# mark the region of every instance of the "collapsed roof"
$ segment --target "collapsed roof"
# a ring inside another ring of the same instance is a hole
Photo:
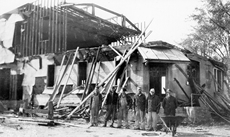
[[[79,47],[87,48],[90,47],[97,47],[103,45],[108,45],[112,43],[123,39],[126,37],[138,35],[141,31],[130,21],[123,15],[102,7],[95,4],[79,4],[67,3],[64,1],[55,2],[52,0],[38,0],[34,2],[26,4],[16,9],[6,13],[0,16],[0,19],[8,19],[11,15],[16,14],[20,14],[24,20],[22,21],[15,22],[15,29],[9,31],[15,31],[11,38],[13,39],[12,46],[12,50],[16,55],[25,56],[30,56],[51,53],[59,53]],[[104,13],[103,12],[112,16],[112,18],[103,18]],[[95,14],[97,13],[103,13],[101,14]]]

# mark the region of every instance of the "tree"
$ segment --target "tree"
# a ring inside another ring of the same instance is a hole
[[[196,13],[191,16],[192,19],[197,22],[197,26],[193,29],[196,30],[191,34],[181,43],[184,47],[189,49],[196,53],[201,55],[203,56],[210,57],[219,61],[220,61],[228,66],[228,71],[230,68],[230,1],[225,2],[225,3],[221,0],[204,0],[204,8],[196,8]]]

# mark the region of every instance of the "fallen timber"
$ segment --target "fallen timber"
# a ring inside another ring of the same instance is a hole
[[[71,123],[61,121],[53,120],[39,119],[19,119],[19,121],[32,122],[38,123],[40,125],[54,126],[57,125],[63,125],[77,127],[81,127],[83,126]]]
[[[216,100],[215,98],[211,97],[212,96],[206,91],[205,90],[202,86],[198,85],[193,79],[189,78],[189,81],[190,85],[194,91],[195,91],[202,96],[199,97],[199,100],[205,104],[209,109],[210,111],[218,116],[227,122],[229,122],[230,124],[230,117],[227,115],[225,115],[230,113],[230,110]]]
[[[230,116],[227,114],[230,114],[229,103],[230,101],[228,100],[224,97],[218,94],[216,94],[226,105],[221,104],[220,102],[215,99],[217,98],[212,97],[203,87],[196,83],[192,77],[190,70],[189,69],[188,73],[184,72],[183,70],[179,65],[175,64],[175,65],[185,77],[188,81],[191,88],[193,92],[193,93],[201,95],[198,98],[203,104],[207,106],[207,107],[211,113],[215,114],[227,122],[230,123]],[[214,81],[216,86],[216,82],[212,74],[212,78]],[[190,104],[193,102],[189,102]]]
[[[93,59],[92,66],[91,66],[89,74],[86,81],[86,86],[84,90],[83,95],[81,100],[83,100],[87,94],[88,94],[90,85],[91,85],[95,70],[99,55],[101,48],[99,47],[97,52],[96,57],[97,58]]]
[[[70,77],[70,75],[72,71],[74,63],[76,59],[79,48],[80,47],[78,47],[75,52],[72,62],[70,68],[70,72],[68,73],[67,80],[66,80],[63,88],[61,92],[61,94],[58,101],[57,105],[57,109],[59,107],[61,100],[62,97],[66,86]]]

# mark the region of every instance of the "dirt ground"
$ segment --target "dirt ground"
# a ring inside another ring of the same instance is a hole
[[[32,122],[27,120],[27,119],[39,121],[46,120],[41,118],[15,117],[5,117],[1,118],[0,131],[0,137],[140,137],[151,136],[166,137],[170,137],[173,135],[170,133],[166,134],[165,132],[161,131],[153,131],[133,130],[133,122],[130,122],[130,129],[126,129],[122,128],[121,129],[108,127],[103,127],[101,122],[98,127],[89,127],[89,123],[88,123],[83,119],[76,119],[69,121],[65,122],[69,124],[73,124],[76,126],[64,125],[48,126],[43,125],[39,125],[38,122]],[[213,124],[199,125],[181,125],[177,128],[177,132],[176,136],[179,137],[230,137],[230,126],[226,124],[217,124]],[[59,120],[59,122],[64,122],[62,121]],[[116,123],[114,126],[116,127]],[[107,124],[110,125],[110,123]]]

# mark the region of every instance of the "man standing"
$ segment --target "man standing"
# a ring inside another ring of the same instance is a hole
[[[160,100],[158,96],[156,95],[155,94],[155,90],[153,87],[152,90],[151,88],[148,96],[147,99],[147,109],[148,113],[147,120],[147,130],[151,131],[152,130],[156,130],[157,118],[157,114],[159,113],[160,105]]]
[[[176,98],[171,95],[172,94],[170,90],[168,88],[166,91],[166,97],[163,99],[162,106],[164,108],[164,112],[165,116],[172,117],[174,117],[176,113],[176,109],[178,105],[177,102]],[[169,128],[170,126],[170,128],[172,131],[173,137],[176,133],[177,122],[174,120],[175,121],[171,120],[166,123]]]
[[[91,126],[98,126],[98,117],[99,113],[98,115],[101,106],[101,102],[102,98],[101,93],[100,95],[98,87],[96,87],[93,95],[91,98],[91,106],[90,104],[91,108],[90,111],[91,115],[90,116]]]
[[[119,100],[118,104],[119,112],[118,124],[117,128],[121,128],[122,124],[122,119],[125,123],[125,128],[128,128],[128,109],[127,94],[125,93],[126,91],[125,87],[124,89],[123,87],[121,94],[119,96]]]
[[[145,114],[146,98],[144,94],[143,95],[142,91],[140,87],[137,87],[137,91],[135,96],[134,99],[135,115],[135,125],[134,130],[145,129],[144,125],[145,126],[144,122]]]
[[[166,97],[163,99],[162,106],[164,109],[164,114],[167,116],[175,116],[177,106],[178,106],[176,98],[171,95],[171,92],[168,88],[166,91]]]
[[[116,92],[116,86],[113,86],[112,89],[108,95],[106,101],[106,108],[107,106],[106,110],[106,114],[104,123],[103,127],[106,127],[107,126],[107,122],[109,119],[110,116],[112,121],[112,122],[110,126],[111,127],[113,127],[114,122],[117,108],[118,98],[118,94]]]

